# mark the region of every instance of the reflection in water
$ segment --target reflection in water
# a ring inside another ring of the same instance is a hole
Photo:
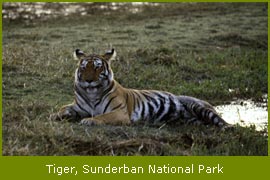
[[[242,126],[244,126],[255,125],[257,130],[261,130],[262,129],[266,126],[268,125],[268,119],[267,100],[267,96],[264,103],[255,103],[251,100],[239,100],[235,101],[228,105],[223,105],[217,106],[215,107],[217,111],[227,122],[231,124],[235,124],[237,123]]]

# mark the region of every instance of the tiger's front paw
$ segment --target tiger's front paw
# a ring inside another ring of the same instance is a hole
[[[80,122],[81,125],[85,125],[92,126],[104,124],[100,121],[92,118],[84,118],[86,119],[82,119]]]

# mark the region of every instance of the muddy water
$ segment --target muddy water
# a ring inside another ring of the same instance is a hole
[[[239,124],[242,126],[246,126],[255,125],[256,129],[259,130],[264,129],[268,124],[267,96],[265,100],[263,103],[256,103],[251,100],[239,100],[231,102],[231,104],[227,105],[223,105],[217,106],[215,107],[218,113],[220,113],[223,118],[229,123],[234,124]]]

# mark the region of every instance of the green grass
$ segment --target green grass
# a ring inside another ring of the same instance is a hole
[[[135,14],[125,11],[108,11],[96,10],[93,14],[85,16],[73,16],[61,17],[43,20],[17,20],[13,21],[3,20],[3,58],[2,63],[3,95],[3,155],[10,155],[267,155],[267,136],[266,130],[258,132],[252,127],[245,128],[237,126],[234,130],[221,131],[213,127],[198,127],[183,125],[173,127],[168,125],[162,128],[144,125],[130,126],[107,126],[88,127],[68,122],[51,122],[48,118],[51,113],[56,111],[63,105],[73,102],[73,83],[74,73],[77,63],[72,57],[73,50],[79,48],[87,52],[103,53],[112,45],[117,50],[118,58],[112,64],[116,80],[126,87],[132,88],[165,90],[177,94],[189,95],[206,100],[215,105],[224,104],[235,98],[251,98],[258,101],[267,91],[267,4],[263,3],[190,3],[182,4],[165,4],[159,7],[153,7],[145,6],[140,14]],[[229,89],[236,90],[229,93]]]

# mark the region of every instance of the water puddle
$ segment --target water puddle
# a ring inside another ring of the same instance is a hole
[[[4,2],[2,12],[3,19],[17,19],[19,18],[31,20],[35,19],[40,18],[46,19],[50,17],[66,16],[71,15],[79,15],[84,16],[93,13],[93,11],[102,11],[108,15],[113,11],[117,11],[122,10],[136,14],[142,11],[144,6],[158,6],[161,4],[159,3],[135,2],[127,3],[95,3],[91,2],[83,3],[73,3],[69,2],[61,3],[52,3],[40,2],[30,3],[18,2],[14,3]]]
[[[228,123],[233,124],[237,124],[237,123],[242,126],[246,126],[255,125],[255,126],[257,130],[261,130],[265,128],[268,124],[268,115],[267,98],[267,94],[265,99],[264,97],[264,102],[262,103],[255,103],[254,101],[250,100],[239,100],[231,102],[231,104],[227,105],[222,105],[214,107],[217,111]]]

